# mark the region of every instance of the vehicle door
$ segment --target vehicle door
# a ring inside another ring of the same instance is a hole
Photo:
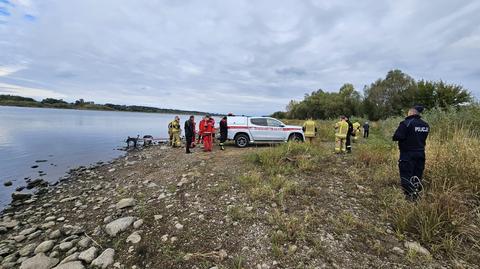
[[[282,141],[287,139],[286,136],[288,132],[285,132],[284,129],[285,125],[281,122],[278,120],[271,118],[267,118],[267,122],[269,129],[270,127],[269,134],[269,140],[271,140],[275,141],[280,140]]]
[[[270,140],[268,136],[269,130],[268,132],[269,127],[268,126],[267,119],[265,118],[250,118],[250,121],[249,130],[254,140],[259,141],[265,141]]]

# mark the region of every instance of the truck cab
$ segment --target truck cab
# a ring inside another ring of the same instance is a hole
[[[268,117],[231,116],[227,117],[228,133],[228,139],[233,140],[238,147],[246,147],[250,144],[263,143],[282,143],[290,141],[303,141],[305,140],[303,131],[301,126],[296,126],[286,125],[282,122],[274,118]]]

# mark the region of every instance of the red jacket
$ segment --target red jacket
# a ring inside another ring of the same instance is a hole
[[[206,122],[203,118],[199,123],[199,135],[202,136],[205,130],[205,124]]]
[[[214,128],[215,121],[212,119],[209,120],[204,123],[203,133],[207,134],[211,134],[215,132],[215,126]]]

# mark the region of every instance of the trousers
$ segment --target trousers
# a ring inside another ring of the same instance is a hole
[[[346,139],[346,143],[345,141],[346,146],[346,150],[347,152],[351,152],[351,147],[352,149],[351,142],[351,135],[349,134],[347,134]]]
[[[190,149],[193,142],[192,143],[193,139],[193,136],[186,136],[186,153],[190,153]]]
[[[401,181],[401,185],[405,194],[405,195],[409,196],[415,194],[415,192],[420,191],[415,189],[415,186],[412,185],[412,178],[416,176],[421,183],[425,166],[425,151],[401,151],[399,160],[398,164]]]
[[[212,135],[211,133],[207,133],[203,135],[203,141],[204,147],[204,151],[212,151]]]
[[[181,145],[181,143],[180,132],[176,131],[172,131],[171,136],[172,137],[171,140],[171,146],[174,147],[180,147]]]
[[[336,136],[335,139],[335,151],[336,153],[345,152],[346,150],[346,138],[344,138]]]

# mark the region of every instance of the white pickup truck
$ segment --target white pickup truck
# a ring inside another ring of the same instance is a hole
[[[303,131],[301,126],[289,126],[276,119],[268,117],[259,117],[237,116],[227,116],[228,134],[228,139],[234,141],[237,147],[243,148],[248,146],[249,144],[260,143],[280,143],[290,141],[299,141],[303,142],[305,139]]]

